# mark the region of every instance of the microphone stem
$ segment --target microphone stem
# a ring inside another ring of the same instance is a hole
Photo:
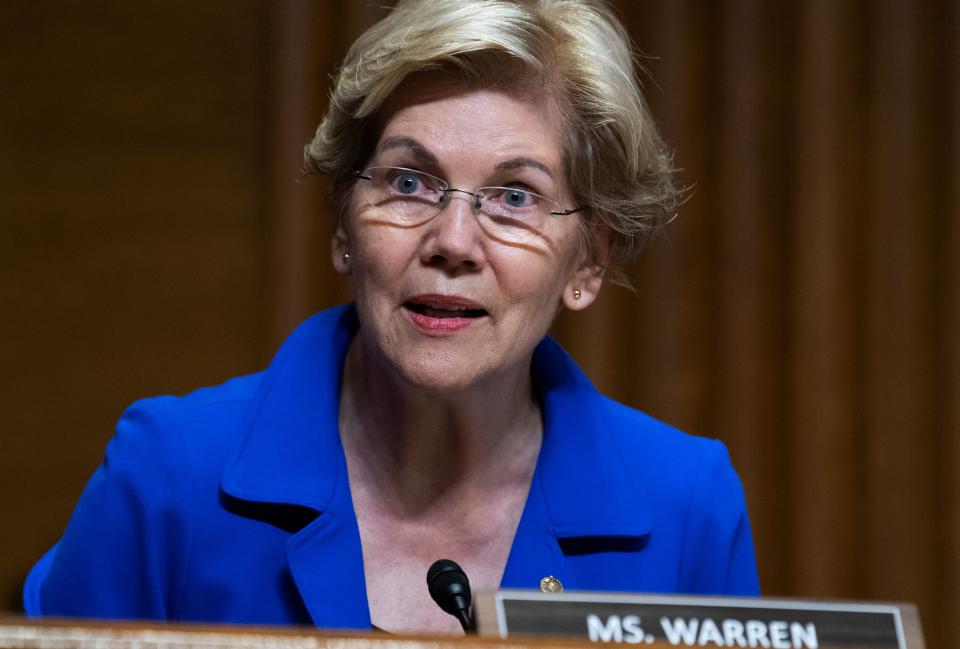
[[[473,629],[472,621],[468,610],[464,609],[459,609],[456,616],[460,622],[464,632],[468,634],[472,633]]]

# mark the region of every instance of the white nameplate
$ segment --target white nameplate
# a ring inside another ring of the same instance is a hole
[[[596,643],[620,643],[669,647],[743,647],[771,649],[924,649],[918,614],[914,605],[814,600],[732,597],[698,597],[575,592],[551,593],[506,590],[495,593],[481,593],[476,596],[475,613],[479,634],[499,636],[568,636]]]

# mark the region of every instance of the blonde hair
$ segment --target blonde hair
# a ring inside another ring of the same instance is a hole
[[[614,281],[626,282],[619,268],[634,258],[644,243],[671,218],[678,202],[670,155],[660,138],[639,85],[629,36],[607,5],[595,0],[401,0],[387,16],[358,38],[348,52],[337,75],[329,107],[304,155],[307,173],[328,173],[334,180],[333,198],[341,217],[353,179],[352,172],[370,156],[375,142],[378,112],[399,85],[415,73],[440,69],[483,86],[517,89],[551,103],[561,120],[567,180],[576,203],[591,208],[579,214],[588,246],[597,230],[608,230],[608,248],[603,256]]]

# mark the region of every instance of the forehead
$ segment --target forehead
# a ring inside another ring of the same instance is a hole
[[[520,156],[539,161],[559,176],[563,157],[559,123],[546,101],[538,102],[521,92],[514,93],[504,89],[479,88],[460,80],[432,75],[415,75],[399,87],[381,109],[379,136],[376,147],[396,147],[412,140],[420,144],[442,163],[460,162],[463,157],[478,166],[495,164],[503,159]]]

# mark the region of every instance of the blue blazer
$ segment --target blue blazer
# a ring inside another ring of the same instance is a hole
[[[359,534],[338,429],[339,382],[348,345],[357,328],[356,313],[350,306],[328,310],[311,318],[289,337],[266,371],[180,397],[163,397],[137,402],[122,416],[103,462],[90,481],[60,542],[34,567],[24,588],[25,607],[29,615],[154,619],[272,624],[309,624],[329,628],[370,629]],[[547,338],[536,347],[532,371],[545,418],[542,448],[502,580],[502,587],[537,589],[543,576],[555,576],[569,590],[756,595],[758,584],[750,529],[741,486],[722,443],[689,436],[600,395],[557,343]]]

